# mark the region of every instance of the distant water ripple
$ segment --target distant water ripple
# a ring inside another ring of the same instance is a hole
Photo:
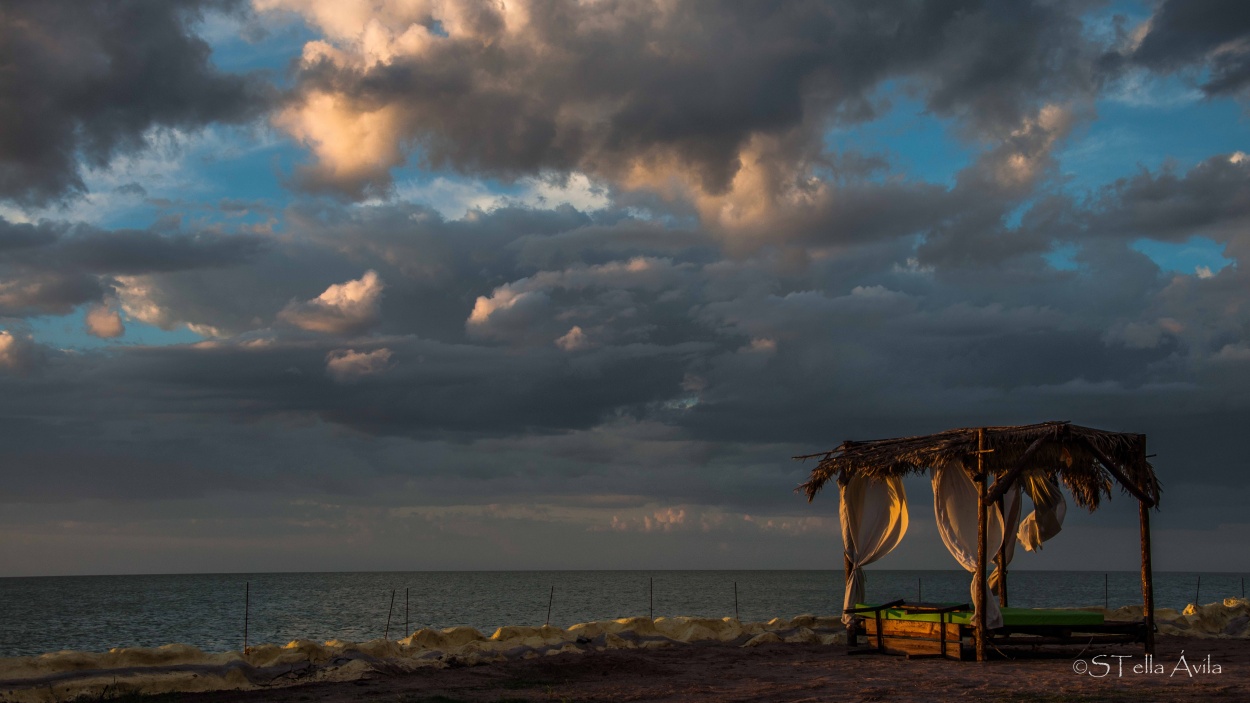
[[[579,622],[649,614],[650,584],[654,578],[654,615],[734,616],[733,583],[737,582],[739,615],[745,622],[805,614],[832,614],[841,607],[842,574],[834,571],[499,571],[493,572],[299,573],[0,578],[0,656],[28,655],[64,649],[100,651],[114,647],[151,646],[180,642],[211,651],[235,650],[243,645],[244,582],[250,583],[249,642],[282,643],[295,639],[363,641],[383,636],[392,589],[397,590],[390,628],[391,638],[405,637],[405,589],[409,591],[407,630],[468,625],[488,633],[502,625],[541,625],[546,619],[551,586],[556,587],[550,621],[563,627]],[[1104,604],[1104,573],[1020,571],[1010,573],[1011,604],[1041,608]],[[867,585],[869,600],[915,599],[921,587],[925,601],[968,601],[969,576],[961,571],[903,571],[869,570]],[[1169,572],[1155,574],[1156,606],[1180,609],[1193,600],[1198,574]],[[1142,602],[1137,572],[1112,572],[1107,575],[1108,598],[1112,607]],[[1200,601],[1211,602],[1240,594],[1243,574],[1202,574]]]

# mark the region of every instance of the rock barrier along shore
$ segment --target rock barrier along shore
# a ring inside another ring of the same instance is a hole
[[[116,648],[102,653],[63,651],[34,656],[0,659],[0,701],[7,703],[37,703],[104,699],[117,695],[257,689],[324,681],[350,681],[378,672],[399,673],[425,667],[442,668],[609,649],[646,649],[692,644],[714,644],[749,647],[780,642],[832,645],[846,641],[843,626],[839,618],[804,615],[789,619],[777,618],[767,622],[742,623],[732,618],[716,619],[684,617],[650,619],[641,617],[583,623],[568,628],[505,626],[488,636],[471,627],[419,630],[404,639],[361,642],[293,640],[285,645],[261,644],[242,652],[207,653],[190,645],[172,644],[154,648]]]
[[[172,644],[154,648],[116,648],[103,653],[64,651],[35,656],[0,659],[0,703],[38,703],[104,699],[117,695],[259,689],[324,681],[351,681],[376,673],[399,673],[425,667],[445,668],[508,660],[612,649],[643,649],[698,644],[751,647],[769,643],[842,644],[846,639],[840,618],[803,615],[794,618],[745,623],[729,618],[718,619],[682,617],[652,619],[640,617],[577,624],[568,628],[505,626],[488,636],[473,628],[421,629],[400,640],[375,639],[367,642],[294,640],[284,645],[260,644],[242,652],[207,653],[190,645]],[[1215,638],[1250,638],[1250,599],[1229,598],[1220,603],[1187,606],[1184,610],[1158,609],[1155,622],[1161,635]],[[1141,618],[1141,605],[1108,610],[1096,607],[1085,610],[1103,612],[1108,621]]]

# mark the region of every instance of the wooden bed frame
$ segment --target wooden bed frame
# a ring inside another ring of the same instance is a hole
[[[848,628],[847,643],[851,654],[874,653],[903,655],[909,658],[941,657],[962,661],[976,660],[975,625],[951,622],[946,619],[954,613],[969,611],[968,604],[955,605],[907,602],[899,600],[879,605],[846,609],[844,613],[858,616]],[[993,648],[1050,645],[1079,645],[1147,642],[1148,629],[1145,621],[1071,625],[1010,625],[991,631],[986,643]],[[884,617],[883,611],[896,608],[910,614],[929,613],[938,615],[938,622],[902,620]],[[859,647],[858,634],[865,634],[867,647]]]

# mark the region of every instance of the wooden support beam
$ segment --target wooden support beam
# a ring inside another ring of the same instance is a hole
[[[1082,439],[1095,455],[1100,462],[1125,489],[1147,507],[1152,509],[1155,505],[1155,501],[1140,488],[1130,481],[1120,468],[1100,449],[1094,443],[1083,437]]]
[[[855,618],[851,618],[850,622],[846,623],[846,643],[849,648],[853,648],[857,646],[857,624]],[[853,568],[853,564],[849,556],[844,550],[844,574],[845,576],[844,585],[849,582]],[[856,604],[852,603],[850,607],[855,607]]]
[[[978,516],[977,561],[974,577],[975,581],[973,590],[975,614],[975,649],[976,661],[981,662],[986,661],[986,643],[987,639],[986,612],[987,601],[986,594],[987,510],[989,504],[987,500],[986,481],[987,477],[984,470],[985,434],[984,428],[979,428],[978,433],[977,472],[976,481],[978,492]]]
[[[1052,438],[1044,435],[1034,440],[1026,449],[1014,467],[1005,475],[997,479],[988,497],[990,503],[996,503],[1001,500],[1005,493],[1017,479],[1022,471],[1027,467],[1028,462],[1040,447],[1045,440]]]
[[[1004,509],[1001,497],[995,504],[999,509],[1003,527],[1003,538],[995,558],[997,572],[999,576],[998,583],[998,595],[1000,607],[1008,607],[1007,576],[1007,569],[1008,565],[1006,554],[1010,539],[1015,539],[1014,535],[1008,535],[1008,527],[1009,517]]]
[[[1154,631],[1154,606],[1149,515],[1150,509],[1145,502],[1139,502],[1139,513],[1141,536],[1141,570],[1143,601],[1143,617],[1146,628],[1144,647],[1146,654],[1153,654],[1155,650]]]

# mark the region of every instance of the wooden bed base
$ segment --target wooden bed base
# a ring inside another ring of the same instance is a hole
[[[858,622],[849,627],[847,643],[851,654],[872,653],[903,655],[909,658],[942,657],[962,661],[976,660],[974,627],[946,621],[949,613],[968,610],[968,605],[949,606],[896,601],[878,606],[848,609],[846,613],[861,616]],[[1064,626],[1048,625],[1013,625],[991,631],[986,643],[993,648],[1050,645],[1079,645],[1147,642],[1147,625],[1143,621]],[[881,612],[891,608],[899,608],[911,613],[938,613],[940,622],[911,621],[885,618]],[[858,636],[866,636],[866,647],[859,647]]]

